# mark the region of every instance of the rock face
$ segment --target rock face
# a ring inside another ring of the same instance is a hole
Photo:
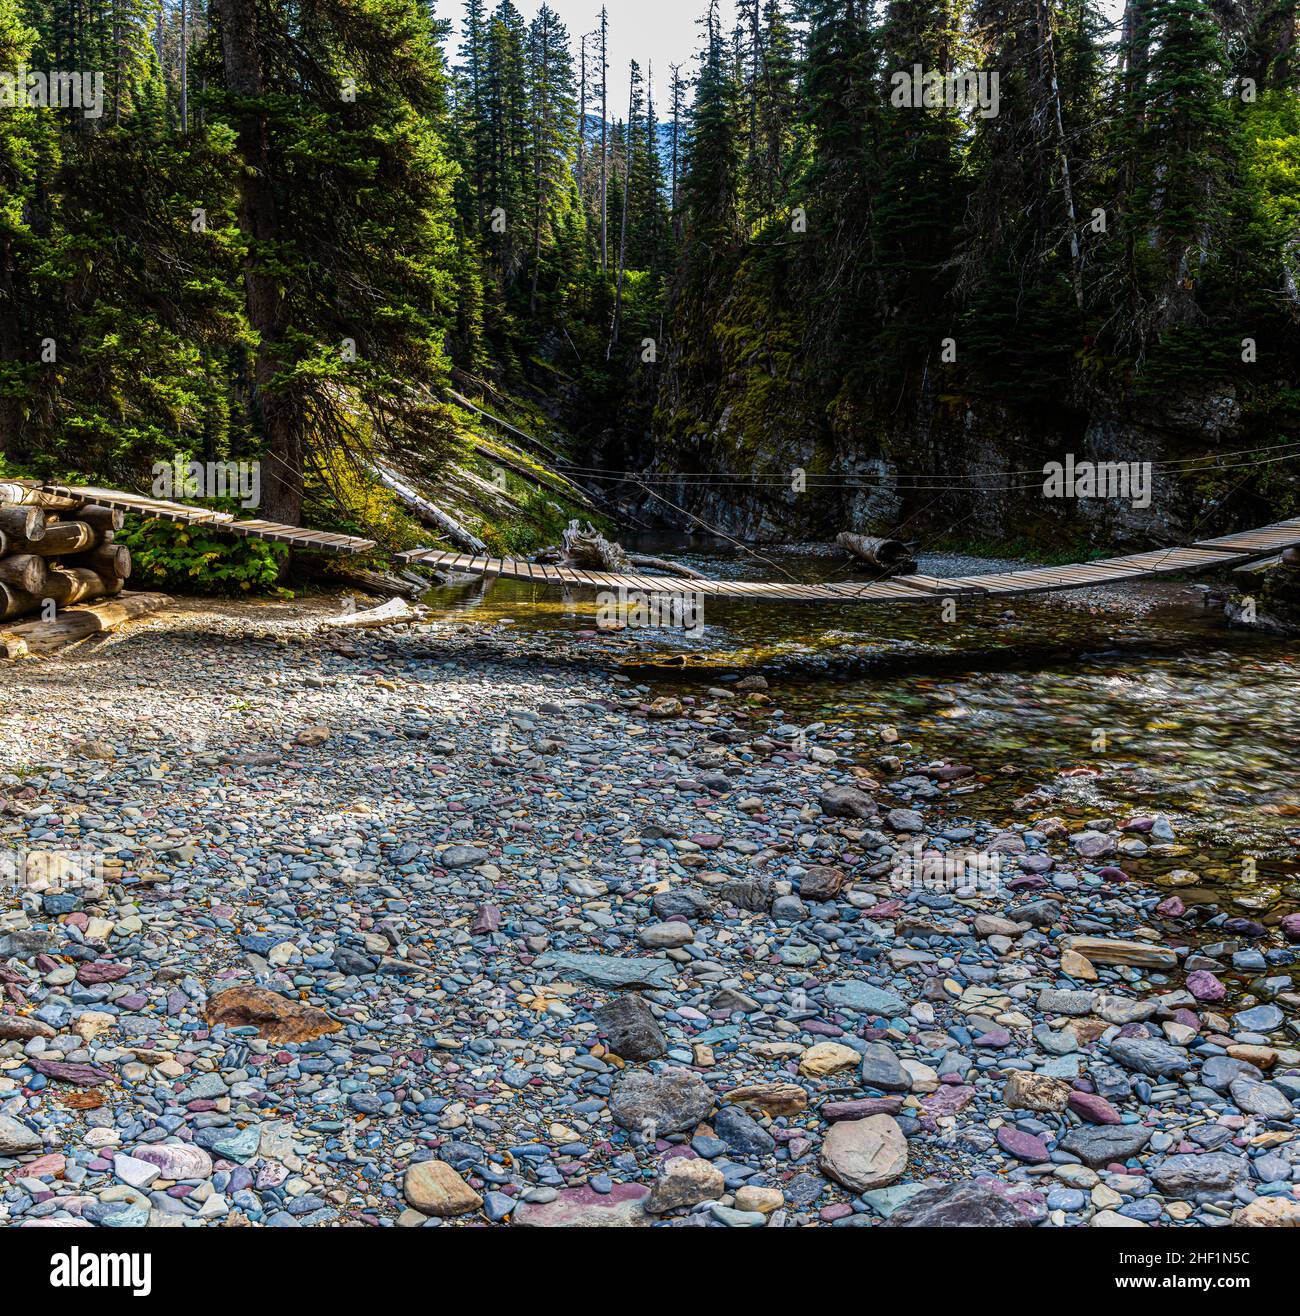
[[[1024,1227],[1034,1223],[1032,1216],[1020,1210],[1005,1196],[973,1179],[923,1189],[890,1215],[886,1227],[942,1228],[963,1227],[987,1228],[996,1227]]]
[[[720,1198],[726,1189],[723,1173],[707,1160],[675,1157],[665,1163],[644,1207],[649,1213],[660,1214],[678,1208],[692,1206],[704,1201]]]
[[[628,993],[592,1011],[593,1018],[614,1052],[625,1059],[647,1061],[660,1058],[667,1054],[667,1041],[648,1004],[639,995]]]
[[[458,1216],[478,1209],[482,1204],[481,1198],[451,1165],[439,1160],[429,1160],[412,1164],[407,1168],[403,1181],[403,1191],[406,1201],[416,1210],[426,1215],[441,1217]]]
[[[1249,1165],[1246,1158],[1225,1153],[1210,1152],[1199,1154],[1179,1154],[1167,1157],[1151,1168],[1152,1180],[1165,1196],[1194,1202],[1216,1201],[1231,1196],[1236,1187],[1249,1182]]]
[[[257,1028],[259,1036],[274,1043],[303,1043],[341,1030],[342,1026],[324,1011],[289,999],[267,989],[241,986],[228,989],[209,998],[204,1015],[210,1024],[222,1024],[228,1027],[252,1026]]]
[[[655,1138],[692,1129],[710,1113],[714,1103],[713,1095],[707,1084],[688,1070],[670,1067],[655,1073],[644,1071],[625,1071],[615,1080],[610,1098],[610,1108],[613,1119],[624,1128]]]
[[[897,1122],[889,1115],[879,1114],[860,1120],[841,1121],[831,1126],[822,1144],[817,1164],[823,1173],[851,1191],[861,1192],[891,1184],[905,1172],[908,1156],[906,1140]]]
[[[43,1141],[40,1135],[24,1124],[7,1116],[0,1115],[0,1156],[19,1156],[43,1150]]]

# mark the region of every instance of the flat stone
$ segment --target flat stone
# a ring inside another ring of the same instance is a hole
[[[1075,1155],[1086,1165],[1095,1169],[1114,1163],[1122,1163],[1142,1150],[1150,1140],[1153,1130],[1146,1126],[1135,1124],[1107,1124],[1093,1127],[1083,1127],[1070,1130],[1058,1143],[1058,1149]]]
[[[724,1092],[722,1101],[752,1106],[774,1116],[796,1114],[806,1108],[808,1101],[807,1093],[798,1084],[778,1082],[760,1082],[736,1087]]]
[[[643,1185],[625,1183],[613,1185],[608,1193],[598,1193],[588,1185],[560,1190],[554,1200],[544,1203],[522,1202],[510,1217],[513,1226],[538,1228],[609,1227],[645,1227],[651,1225],[654,1219],[643,1207],[650,1193]]]
[[[1028,1163],[1038,1164],[1048,1160],[1049,1154],[1045,1141],[1039,1137],[1009,1125],[1002,1125],[997,1129],[995,1137],[999,1146],[1011,1156]]]
[[[1013,1108],[1045,1112],[1059,1113],[1065,1111],[1071,1091],[1070,1085],[1062,1080],[1024,1071],[1013,1071],[1009,1074],[1002,1096],[1007,1105]]]
[[[829,985],[825,990],[825,999],[833,1006],[858,1013],[891,1017],[905,1012],[908,1004],[896,993],[859,980],[850,979]]]
[[[1090,1123],[1100,1125],[1110,1125],[1122,1123],[1122,1117],[1112,1104],[1099,1094],[1072,1090],[1067,1100],[1068,1108]]]
[[[1193,1067],[1194,1063],[1186,1052],[1156,1038],[1121,1037],[1113,1038],[1109,1045],[1109,1051],[1125,1068],[1156,1077],[1177,1074]]]
[[[980,1228],[1025,1227],[1034,1223],[1032,1217],[1018,1209],[1012,1200],[988,1186],[975,1180],[964,1180],[926,1187],[900,1206],[889,1216],[886,1227],[937,1228],[968,1227]]]
[[[623,1072],[615,1079],[609,1102],[612,1118],[622,1127],[641,1134],[649,1140],[692,1129],[708,1115],[714,1104],[713,1094],[707,1084],[687,1069],[667,1067],[656,1073],[640,1070]]]
[[[1165,946],[1143,942],[1080,936],[1071,938],[1068,943],[1069,948],[1094,963],[1115,964],[1170,969],[1177,967],[1177,955],[1175,951]]]
[[[45,1148],[41,1135],[23,1123],[4,1115],[0,1115],[0,1156],[9,1157],[19,1156],[41,1151]]]
[[[819,1077],[834,1074],[845,1069],[856,1067],[862,1057],[852,1048],[839,1043],[827,1041],[815,1044],[804,1051],[799,1060],[799,1071],[806,1076]]]
[[[833,1124],[824,1139],[818,1158],[818,1165],[822,1172],[843,1186],[856,1192],[882,1187],[895,1181],[905,1172],[908,1157],[907,1142],[897,1122],[891,1116],[880,1114],[861,1120],[843,1121]]]
[[[878,811],[874,797],[856,788],[845,785],[832,785],[823,790],[819,798],[819,804],[823,812],[831,816],[864,819],[874,818]]]
[[[136,1159],[155,1166],[163,1178],[176,1181],[191,1180],[205,1180],[211,1177],[213,1172],[213,1162],[208,1152],[203,1148],[191,1143],[146,1143],[133,1147],[130,1154]]]
[[[1237,1187],[1250,1182],[1249,1162],[1245,1157],[1226,1153],[1209,1152],[1197,1154],[1175,1154],[1155,1163],[1150,1168],[1151,1179],[1164,1196],[1196,1202],[1215,1201],[1231,1197]]]
[[[638,932],[638,939],[641,944],[649,948],[668,949],[681,947],[694,941],[694,932],[688,924],[680,921],[669,921],[649,925]]]
[[[912,1086],[912,1079],[893,1049],[885,1043],[866,1043],[861,1058],[861,1080],[864,1086],[877,1088],[889,1092],[909,1092]]]
[[[1295,1112],[1291,1101],[1280,1089],[1269,1083],[1258,1082],[1245,1076],[1234,1079],[1228,1087],[1233,1101],[1240,1109],[1250,1114],[1273,1120],[1290,1120]]]
[[[667,988],[676,971],[672,963],[664,959],[609,956],[578,952],[559,951],[542,953],[535,962],[539,968],[555,968],[567,976],[608,988],[633,988],[662,989]]]
[[[210,1024],[232,1027],[255,1027],[260,1037],[277,1044],[306,1042],[341,1030],[342,1025],[322,1010],[264,988],[240,986],[228,989],[209,997],[205,1009],[205,1017]]]
[[[426,1215],[440,1217],[459,1216],[479,1209],[483,1203],[480,1195],[472,1189],[452,1166],[441,1160],[432,1159],[409,1164],[403,1179],[403,1195],[410,1206]]]

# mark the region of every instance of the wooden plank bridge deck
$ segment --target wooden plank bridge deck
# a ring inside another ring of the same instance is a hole
[[[233,514],[148,497],[127,492],[84,486],[46,484],[30,486],[51,497],[91,502],[143,516],[202,526],[215,532],[288,544],[294,547],[350,555],[362,554],[376,547],[374,540],[253,519],[237,520]]]
[[[536,584],[643,593],[694,593],[704,596],[779,602],[847,602],[898,603],[931,601],[945,597],[999,596],[1066,590],[1236,565],[1300,543],[1300,517],[1258,529],[1178,547],[1072,565],[944,578],[916,575],[871,581],[817,584],[796,582],[706,581],[673,576],[651,576],[591,571],[431,549],[413,549],[396,555],[402,561],[491,578],[511,578]]]

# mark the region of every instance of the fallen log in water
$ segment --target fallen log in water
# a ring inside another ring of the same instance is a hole
[[[633,566],[648,567],[688,579],[707,580],[707,576],[690,568],[655,556],[626,552],[621,545],[604,537],[589,523],[584,530],[576,519],[570,522],[562,537],[565,556],[560,564],[615,573],[628,573]]]
[[[834,543],[859,559],[880,570],[901,574],[917,570],[908,547],[899,540],[870,536],[845,531],[837,535]]]
[[[11,659],[55,650],[69,644],[113,629],[124,622],[156,611],[171,603],[169,596],[158,593],[122,594],[116,599],[83,605],[69,610],[50,620],[26,622],[3,628],[0,632],[0,656]]]

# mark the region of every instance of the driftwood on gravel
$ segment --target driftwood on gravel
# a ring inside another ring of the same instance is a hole
[[[563,534],[564,557],[560,564],[613,573],[628,573],[632,567],[647,567],[689,579],[706,580],[706,576],[690,568],[654,556],[627,552],[617,542],[608,540],[589,524],[583,530],[577,520],[572,520]]]
[[[846,531],[836,536],[835,544],[876,569],[896,574],[909,574],[917,569],[909,549],[903,542],[888,538],[869,536]]]
[[[366,629],[418,621],[422,613],[411,607],[403,598],[393,598],[379,606],[361,611],[346,612],[338,616],[326,619],[320,624],[335,629]]]

